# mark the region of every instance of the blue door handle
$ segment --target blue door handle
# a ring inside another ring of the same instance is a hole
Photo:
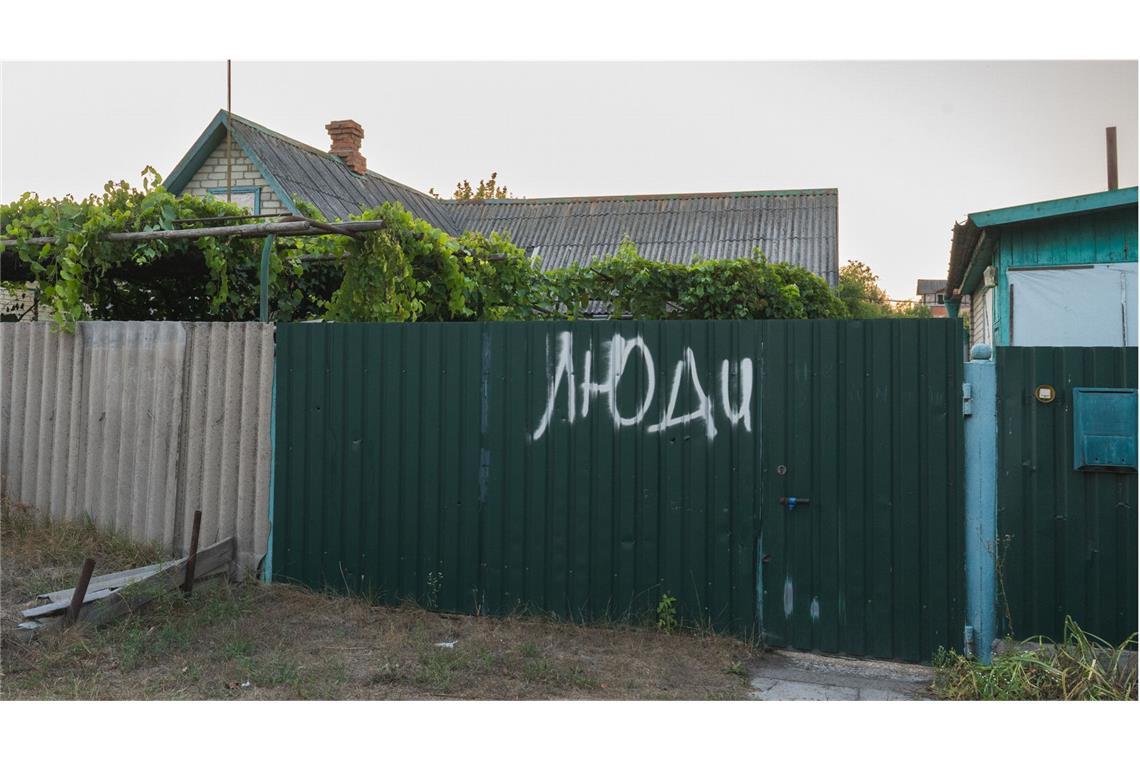
[[[797,507],[795,506],[809,506],[811,501],[810,498],[796,497],[780,497],[779,501],[782,505],[786,505],[789,511]]]

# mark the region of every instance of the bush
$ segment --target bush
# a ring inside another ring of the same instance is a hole
[[[635,244],[627,238],[614,255],[549,274],[552,294],[550,307],[572,316],[577,315],[590,302],[610,303],[613,315],[642,319],[690,319],[694,320],[846,318],[847,310],[823,279],[803,268],[784,263],[770,264],[758,250],[748,259],[698,260],[688,265],[647,260],[638,255]]]

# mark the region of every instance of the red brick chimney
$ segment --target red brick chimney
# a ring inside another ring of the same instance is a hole
[[[360,124],[352,120],[337,120],[327,124],[326,129],[331,139],[330,153],[341,158],[350,169],[359,174],[366,174],[366,159],[360,152],[364,132]]]

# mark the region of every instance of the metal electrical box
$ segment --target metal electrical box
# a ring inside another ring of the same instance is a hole
[[[1092,388],[1073,388],[1074,470],[1137,470],[1137,391],[1128,389]]]

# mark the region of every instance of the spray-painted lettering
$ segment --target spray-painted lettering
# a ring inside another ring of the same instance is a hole
[[[547,397],[545,407],[531,438],[536,441],[542,438],[550,427],[561,395],[565,397],[566,421],[572,425],[578,419],[587,419],[592,408],[602,405],[617,429],[641,425],[649,414],[656,395],[656,363],[653,354],[640,335],[631,339],[617,335],[603,345],[604,365],[600,381],[594,379],[594,352],[592,344],[584,349],[580,375],[576,376],[572,332],[562,331],[557,336],[555,345],[547,344]],[[713,398],[718,384],[709,382],[710,393],[706,393],[696,358],[690,346],[685,348],[673,368],[668,394],[657,421],[645,426],[646,433],[656,434],[677,426],[692,423],[703,423],[707,440],[714,440],[718,431],[716,417],[718,399]],[[719,369],[719,409],[732,429],[742,423],[745,431],[751,432],[751,402],[753,382],[753,363],[751,358],[745,357],[736,362],[724,358]],[[623,377],[637,370],[638,362],[644,369],[645,381],[640,389],[640,397],[632,409],[620,410],[618,404],[618,389]],[[696,405],[688,410],[678,410],[679,400],[686,385],[696,398]],[[732,392],[731,385],[736,385],[735,397]]]

